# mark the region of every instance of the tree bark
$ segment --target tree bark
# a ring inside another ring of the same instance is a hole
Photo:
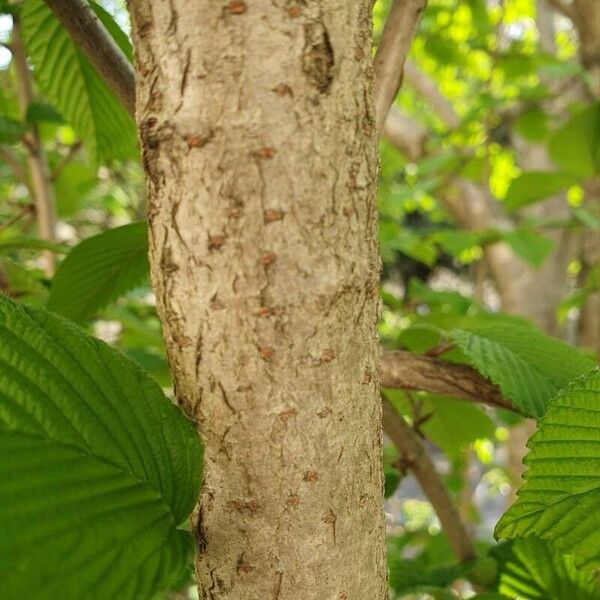
[[[376,133],[372,98],[370,2],[322,0],[291,4],[174,0],[166,1],[130,0],[136,58],[137,117],[148,184],[152,277],[179,402],[197,423],[205,443],[204,485],[195,527],[198,549],[196,564],[200,591],[204,600],[363,600],[383,600],[387,594],[381,464],[381,406],[378,391],[377,305],[379,268],[375,190],[377,174]]]

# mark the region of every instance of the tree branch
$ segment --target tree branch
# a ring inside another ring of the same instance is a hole
[[[388,399],[382,396],[384,431],[397,448],[407,465],[411,469],[424,493],[432,505],[438,517],[442,527],[455,554],[460,562],[466,562],[475,558],[476,553],[465,526],[454,506],[446,488],[418,436],[398,413]]]
[[[121,101],[129,114],[134,116],[135,110],[135,94],[134,71],[131,63],[115,42],[112,37],[97,17],[87,0],[44,0],[67,31],[77,46],[97,70],[105,82]]]
[[[383,129],[389,110],[400,87],[404,63],[407,56],[422,13],[426,5],[426,0],[394,0],[390,9],[381,38],[374,61],[374,74],[375,78],[374,95],[377,129],[380,134]]]
[[[460,124],[460,120],[449,101],[440,92],[437,85],[427,74],[423,72],[411,61],[407,60],[404,67],[404,71],[407,82],[427,101],[441,119],[448,129],[456,129]]]
[[[395,351],[384,352],[380,361],[380,385],[384,388],[398,388],[408,390],[417,390],[446,395],[459,399],[518,412],[516,408],[511,402],[504,398],[498,388],[472,368],[468,366],[449,362],[425,355],[416,355],[406,351],[399,350]]]
[[[37,125],[32,124],[29,131],[27,141],[24,145],[27,151],[32,193],[35,206],[35,211],[39,234],[42,239],[52,241],[56,239],[55,206],[54,191],[50,179],[46,155],[40,137]],[[13,28],[11,42],[12,53],[18,91],[18,96],[21,112],[24,119],[33,98],[32,84],[26,55],[21,36],[20,25],[16,17],[13,17]],[[47,276],[52,276],[54,270],[55,258],[52,252],[43,252],[44,270]]]
[[[572,5],[565,0],[547,0],[547,2],[559,12],[563,15],[570,19],[574,21],[576,17],[575,11]]]
[[[15,177],[28,188],[31,193],[29,179],[26,170],[16,154],[10,147],[6,146],[0,145],[0,157],[11,169]]]
[[[411,119],[393,107],[389,111],[385,122],[383,134],[390,143],[404,154],[411,161],[416,161],[423,157],[425,153],[425,145],[427,137],[427,131],[421,124]]]

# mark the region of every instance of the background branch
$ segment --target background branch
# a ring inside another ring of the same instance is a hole
[[[56,239],[55,232],[55,205],[54,192],[50,179],[46,155],[40,137],[37,125],[32,123],[24,146],[27,152],[32,191],[39,234],[42,239],[52,241]],[[18,91],[18,98],[21,112],[24,120],[26,119],[27,111],[33,99],[32,83],[18,20],[13,17],[13,26],[11,42],[11,47]],[[43,252],[44,270],[47,276],[52,276],[54,270],[55,258],[52,252]]]
[[[67,31],[77,46],[97,70],[105,82],[121,101],[130,115],[135,116],[135,88],[133,67],[128,59],[115,42],[104,26],[99,20],[87,0],[44,0]]]
[[[410,468],[427,498],[431,503],[452,548],[459,561],[466,562],[475,558],[476,553],[466,528],[453,504],[452,500],[431,459],[428,455],[419,437],[385,397],[382,397],[384,431],[397,448],[406,464]]]
[[[575,17],[575,12],[571,4],[563,0],[547,0],[548,4],[555,8],[559,12],[573,21]]]
[[[383,353],[380,362],[380,385],[384,388],[398,388],[408,390],[418,390],[451,396],[458,399],[485,404],[497,408],[517,411],[513,404],[503,397],[499,389],[472,368],[466,365],[452,363],[429,356],[423,355],[416,355],[406,351],[398,350]]]
[[[374,61],[374,73],[375,77],[374,90],[374,100],[376,116],[377,132],[382,132],[388,113],[400,86],[404,64],[407,56],[422,13],[426,5],[426,0],[394,0],[390,9],[383,31]]]
[[[407,82],[424,98],[435,111],[448,129],[456,129],[460,124],[460,119],[451,104],[441,93],[437,85],[427,74],[422,71],[411,61],[407,60],[404,66],[404,72]]]

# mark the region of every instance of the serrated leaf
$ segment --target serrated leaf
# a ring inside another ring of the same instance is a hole
[[[515,229],[503,234],[502,238],[509,246],[518,257],[535,268],[539,268],[543,264],[554,248],[554,241],[532,230],[526,229]]]
[[[529,171],[523,173],[511,182],[504,200],[504,205],[508,211],[514,211],[524,207],[546,199],[563,192],[579,181],[577,177],[567,173],[557,172]]]
[[[498,562],[499,574],[497,588],[505,597],[523,600],[598,600],[600,596],[600,589],[593,574],[576,568],[572,556],[554,552],[547,543],[537,538],[529,537],[502,544],[492,549],[491,554]]]
[[[93,316],[95,312],[128,291],[143,283],[148,275],[148,247],[146,223],[134,223],[109,230],[93,237],[86,239],[74,248],[60,265],[53,279],[48,308],[74,320],[80,321]]]
[[[530,450],[524,461],[528,469],[524,475],[525,483],[518,492],[518,501],[503,515],[496,528],[497,537],[511,539],[529,536],[536,536],[548,541],[560,552],[574,555],[578,566],[600,566],[600,476],[600,370],[596,369],[560,392],[550,405],[538,430],[528,442]]]
[[[448,332],[448,337],[459,346],[471,365],[494,383],[498,385],[504,396],[512,402],[527,416],[538,418],[544,414],[547,405],[559,390],[578,377],[594,368],[595,363],[580,352],[557,339],[547,336],[532,326],[511,323],[507,320],[496,323],[484,320],[464,319],[461,327],[455,328]]]
[[[190,533],[177,528],[188,518],[197,498],[201,468],[201,449],[195,428],[162,393],[154,381],[115,349],[85,334],[78,327],[47,311],[18,305],[0,296],[0,502],[0,598],[35,598],[39,600],[66,600],[118,598],[122,600],[145,600],[179,581],[190,559],[192,542]]]
[[[137,145],[134,122],[116,98],[81,52],[77,48],[43,0],[26,0],[21,11],[21,23],[24,41],[35,70],[36,79],[62,116],[71,124],[85,142],[91,155],[100,163],[112,159],[137,158]],[[99,15],[103,10],[96,5],[91,4]],[[117,27],[115,23],[111,28],[114,36]]]

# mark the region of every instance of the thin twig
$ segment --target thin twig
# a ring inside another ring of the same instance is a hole
[[[476,553],[465,526],[453,504],[452,500],[431,459],[426,452],[419,437],[396,410],[387,398],[383,397],[383,426],[386,434],[397,448],[402,456],[403,462],[413,473],[424,493],[434,508],[442,527],[455,554],[460,562],[466,562],[472,560],[476,557]]]
[[[29,188],[29,179],[26,171],[17,154],[9,147],[0,145],[0,157],[11,169],[14,175],[18,180]]]
[[[436,358],[456,348],[456,344],[450,342],[446,342],[438,345],[427,350],[423,355]]]
[[[28,215],[32,215],[35,211],[34,205],[30,204],[26,204],[16,213],[5,221],[0,224],[0,232],[8,228],[17,222],[22,218]]]
[[[67,153],[63,156],[59,163],[56,165],[51,174],[51,179],[55,182],[63,170],[67,165],[76,155],[81,148],[82,144],[79,140],[73,144],[69,146]]]
[[[407,56],[422,13],[426,5],[426,0],[394,0],[390,9],[381,38],[374,61],[374,72],[375,76],[374,95],[377,129],[380,134],[383,130],[388,112],[400,87],[404,64]]]
[[[131,63],[118,46],[94,12],[87,0],[44,0],[70,35],[77,46],[97,70],[105,82],[119,98],[130,115],[135,115],[135,94],[134,71]]]
[[[396,388],[408,390],[418,390],[451,396],[458,399],[484,404],[496,408],[501,408],[517,412],[519,411],[511,402],[504,398],[498,388],[472,368],[466,365],[448,362],[424,355],[416,355],[406,351],[398,350],[383,353],[380,362],[380,385],[384,388]]]

